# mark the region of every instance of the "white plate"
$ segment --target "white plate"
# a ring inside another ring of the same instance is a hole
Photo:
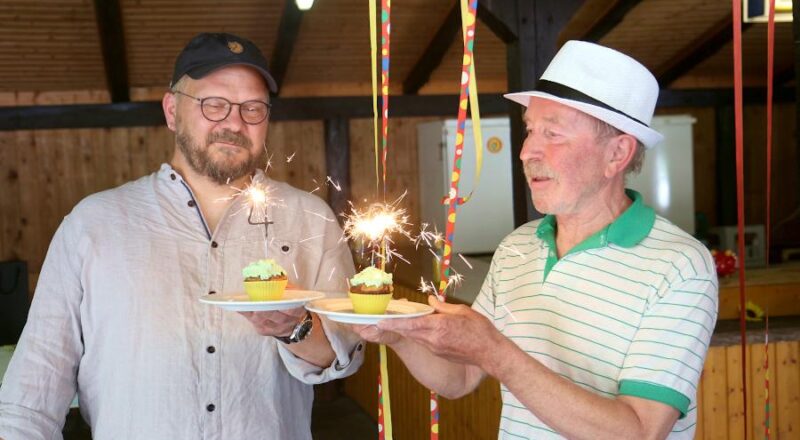
[[[352,324],[371,325],[385,319],[408,318],[423,316],[434,312],[433,308],[427,305],[415,302],[405,301],[391,300],[387,308],[386,314],[375,315],[354,313],[352,303],[349,298],[329,298],[312,301],[306,304],[306,309],[324,316],[333,321]]]
[[[298,290],[286,290],[282,299],[269,301],[253,301],[244,293],[238,294],[216,295],[205,295],[199,298],[200,303],[214,305],[230,311],[270,311],[283,310],[301,307],[308,301],[317,300],[325,297],[324,293],[316,291]]]

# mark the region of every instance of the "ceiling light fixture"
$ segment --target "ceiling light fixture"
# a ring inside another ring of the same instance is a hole
[[[313,6],[314,0],[295,0],[297,5],[298,9],[302,11],[306,11],[310,9]]]

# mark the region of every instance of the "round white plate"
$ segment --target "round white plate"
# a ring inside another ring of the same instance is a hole
[[[252,301],[245,293],[221,295],[204,295],[198,299],[202,303],[217,306],[230,311],[270,311],[283,310],[301,307],[309,301],[321,299],[325,297],[324,293],[316,291],[300,290],[286,290],[282,299],[270,301]]]
[[[386,314],[374,315],[354,313],[352,303],[349,298],[327,298],[309,302],[305,307],[308,310],[324,316],[333,321],[352,324],[371,325],[385,319],[408,318],[423,316],[434,312],[433,308],[427,305],[415,302],[405,301],[391,300],[387,308]]]

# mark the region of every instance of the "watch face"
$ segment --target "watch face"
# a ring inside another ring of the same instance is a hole
[[[302,341],[307,338],[310,334],[313,326],[313,320],[309,312],[306,317],[296,326],[289,338],[293,342],[298,342]]]
[[[313,321],[310,319],[303,321],[297,329],[296,336],[296,340],[301,341],[305,339],[310,335],[313,325]]]

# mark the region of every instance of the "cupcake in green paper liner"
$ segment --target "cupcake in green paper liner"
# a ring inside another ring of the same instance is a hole
[[[288,280],[285,270],[273,259],[261,259],[250,264],[242,270],[245,290],[252,301],[260,301],[277,300],[281,299],[284,293]]]
[[[349,296],[353,304],[355,313],[360,314],[384,314],[390,301],[391,301],[393,292],[393,285],[392,274],[387,273],[382,270],[370,266],[360,272],[349,280]]]

